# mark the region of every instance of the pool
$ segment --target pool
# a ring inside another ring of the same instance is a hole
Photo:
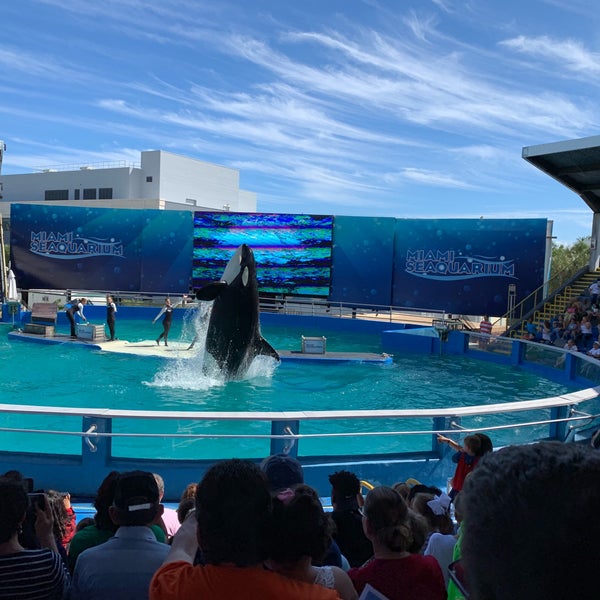
[[[0,394],[4,403],[52,406],[143,410],[212,411],[274,411],[436,408],[479,405],[556,396],[574,390],[569,386],[538,377],[526,371],[463,357],[439,355],[401,354],[391,365],[368,364],[321,364],[283,363],[277,366],[271,359],[256,360],[248,376],[242,381],[225,382],[215,374],[205,375],[202,354],[185,360],[120,355],[69,346],[47,346],[8,341],[5,334],[0,336]],[[258,420],[250,424],[250,432],[257,438],[241,438],[248,433],[248,423],[203,421],[142,421],[114,422],[113,432],[139,434],[160,432],[166,435],[156,438],[115,437],[112,442],[112,455],[145,458],[222,458],[231,456],[259,458],[268,454],[269,443],[270,423]],[[302,441],[302,456],[370,454],[431,449],[431,434],[376,436],[366,441],[350,436],[333,439],[320,436]],[[262,333],[276,349],[299,350],[301,336],[326,335],[328,351],[381,352],[379,334],[333,331],[307,327],[265,325]],[[0,441],[0,450],[18,448],[47,453],[79,454],[82,440],[74,436],[3,432]],[[81,431],[81,419],[76,417],[21,415],[0,415],[0,427]],[[161,327],[149,320],[119,319],[117,336],[132,341],[155,339]],[[336,421],[336,431],[349,434],[355,431],[398,431],[396,420]],[[191,340],[194,334],[193,311],[190,318],[174,322],[170,340]],[[331,430],[331,421],[316,421],[303,424],[302,434],[323,434]],[[518,430],[499,431],[494,437],[496,444],[509,443],[521,435]],[[229,439],[167,437],[169,435],[228,433]],[[431,430],[431,419],[413,420],[410,427],[417,432]],[[490,416],[484,422],[493,425],[499,417]],[[520,413],[515,421],[527,420],[527,413]],[[484,419],[475,417],[472,422],[481,426]],[[540,427],[540,436],[548,431]]]

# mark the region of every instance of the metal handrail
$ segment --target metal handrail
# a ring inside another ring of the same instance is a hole
[[[555,275],[549,280],[541,285],[532,292],[496,321],[499,322],[503,321],[507,323],[507,329],[504,335],[508,335],[526,319],[533,315],[536,310],[545,304],[557,298],[570,289],[570,285],[583,275],[589,272],[588,266],[582,267],[577,264],[573,263]]]
[[[296,411],[279,412],[273,411],[246,412],[228,411],[156,411],[109,409],[24,405],[0,404],[0,413],[27,414],[34,414],[95,417],[108,419],[115,418],[138,419],[229,421],[306,421],[315,420],[368,419],[459,417],[476,416],[569,406],[574,406],[600,396],[600,385],[557,396],[532,400],[523,400],[496,404],[430,409]],[[286,439],[300,439],[304,437],[321,437],[355,435],[361,433],[355,431],[347,433],[297,434],[290,433],[280,434],[192,434],[170,433],[163,434],[145,433],[128,434],[99,432],[91,428],[83,432],[70,432],[47,430],[0,428],[0,431],[10,431],[26,433],[47,433],[85,437],[171,437],[175,438],[196,437],[236,437]],[[570,418],[574,420],[590,418],[586,415]],[[365,435],[375,435],[379,432],[364,432]],[[379,435],[391,435],[391,432],[380,432]],[[429,431],[420,433],[433,433]]]

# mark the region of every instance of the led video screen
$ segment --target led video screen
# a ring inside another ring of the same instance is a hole
[[[288,214],[195,212],[194,217],[194,239],[192,275],[194,289],[220,279],[229,260],[237,248],[244,243],[252,248],[257,266],[257,279],[261,293],[279,295],[328,296],[330,291],[333,216],[325,216]]]

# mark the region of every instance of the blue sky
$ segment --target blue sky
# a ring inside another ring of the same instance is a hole
[[[581,0],[302,0],[209,0],[21,0],[2,4],[0,47],[0,137],[7,145],[2,174],[21,173],[47,166],[121,160],[138,163],[141,150],[160,149],[239,169],[241,187],[258,193],[258,211],[423,218],[552,218],[557,242],[569,244],[591,232],[592,212],[579,197],[522,159],[522,147],[599,134],[600,13],[593,3]]]

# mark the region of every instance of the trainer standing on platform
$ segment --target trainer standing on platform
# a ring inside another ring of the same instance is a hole
[[[164,313],[164,317],[162,322],[163,326],[163,331],[156,340],[157,345],[159,345],[161,339],[164,337],[164,345],[168,347],[168,335],[171,327],[174,308],[180,304],[172,305],[170,298],[166,298],[165,302],[163,307],[157,316],[152,321],[154,324]]]
[[[107,296],[106,303],[107,301],[107,315],[106,320],[109,330],[110,334],[110,338],[108,341],[115,341],[115,326],[117,307],[113,300],[112,296]]]
[[[67,317],[70,323],[71,333],[71,337],[75,339],[76,335],[75,320],[74,316],[77,312],[82,320],[87,322],[87,318],[83,315],[83,309],[87,302],[87,298],[81,298],[78,303],[77,300],[73,301],[67,309],[66,312]]]

